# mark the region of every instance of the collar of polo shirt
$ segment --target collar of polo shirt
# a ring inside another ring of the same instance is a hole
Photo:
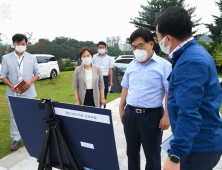
[[[97,55],[101,57],[98,52]],[[106,55],[105,53],[103,57],[107,56]]]

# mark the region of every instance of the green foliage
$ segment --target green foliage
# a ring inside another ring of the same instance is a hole
[[[218,73],[218,78],[222,78],[222,73]],[[221,113],[222,113],[222,112],[221,111]]]
[[[222,0],[219,0],[217,3],[215,0],[216,7],[217,5],[220,11],[220,16],[211,15],[214,17],[214,25],[213,23],[209,24],[205,24],[205,25],[209,30],[211,33],[212,34],[208,36],[213,39],[213,42],[209,44],[209,47],[207,49],[209,53],[210,53],[214,60],[216,64],[218,71],[219,72],[222,67],[222,46],[221,48],[222,40]]]
[[[10,45],[9,47],[6,45],[0,45],[0,63],[1,63],[3,55],[7,54],[11,52],[12,52],[11,47]]]
[[[214,19],[214,25],[213,23],[209,24],[205,24],[206,28],[207,27],[211,33],[212,34],[208,37],[212,38],[215,41],[217,37],[221,35],[222,33],[222,0],[219,0],[219,2],[215,2],[216,6],[218,6],[218,7],[220,11],[220,16],[218,16],[212,15]]]
[[[65,68],[65,71],[74,71],[77,66],[71,66],[73,67],[69,67]]]
[[[218,46],[218,48],[216,50],[214,58],[215,61],[217,66],[220,67],[222,67],[222,47],[220,46]]]
[[[207,51],[209,47],[209,45],[205,43],[207,42],[199,41],[198,41],[199,44],[203,46]]]
[[[115,45],[114,43],[114,48],[119,49],[119,47],[117,43]]]
[[[185,4],[185,0],[149,0],[151,1],[147,1],[148,5],[141,5],[142,11],[139,12],[139,17],[135,17],[133,20],[132,17],[130,23],[134,24],[137,27],[145,27],[149,28],[155,35],[156,30],[156,26],[154,25],[155,19],[158,13],[167,8],[173,6],[179,6],[185,8],[193,19],[196,15],[195,14],[196,7],[189,7],[189,4]],[[201,19],[201,18],[200,18],[196,20],[192,19],[193,23],[193,29],[201,24],[199,23]],[[198,38],[201,36],[196,34],[198,30],[194,30],[193,33],[196,37],[194,38]]]
[[[209,45],[204,42],[198,41],[198,43],[202,45],[210,54],[214,60],[217,67],[219,73],[221,66],[222,68],[222,45],[221,47],[222,40],[222,36],[218,36],[220,37],[216,37],[216,40],[215,38],[214,42],[209,43]]]
[[[196,7],[189,7],[189,4],[185,4],[185,0],[149,0],[151,1],[147,1],[148,5],[141,5],[142,11],[139,12],[139,17],[131,18],[131,19],[130,23],[135,25],[135,27],[145,27],[149,29],[150,29],[154,36],[156,35],[156,26],[154,25],[155,19],[158,13],[167,8],[173,6],[179,6],[184,8],[188,10],[189,15],[193,18],[196,16],[195,13]],[[197,34],[197,30],[194,30],[194,28],[200,25],[199,21],[200,23],[201,18],[200,18],[196,20],[192,19],[193,23],[193,34],[197,39],[203,35],[201,34]],[[159,44],[158,44],[154,42],[154,46],[153,48],[156,53],[160,55],[164,55],[160,49]]]
[[[60,60],[58,60],[59,66],[59,68],[61,72],[64,71],[69,71],[71,70],[66,70],[66,68],[75,67],[76,65],[71,63],[71,61],[69,60],[65,62],[63,62]]]
[[[55,39],[51,41],[43,39],[39,39],[38,43],[34,44],[35,45],[29,44],[27,51],[28,52],[32,54],[34,54],[42,52],[46,54],[50,54],[55,56],[57,60],[59,60],[63,58],[68,58],[71,60],[78,60],[79,58],[79,53],[82,48],[86,47],[90,49],[93,53],[94,54],[98,53],[97,49],[97,45],[94,42],[90,41],[82,42],[84,41],[79,41],[65,37],[56,37]],[[115,45],[115,47],[107,47],[108,51],[108,53],[107,54],[111,56],[117,56],[127,54],[132,54],[132,52],[124,52],[119,49],[118,45]],[[64,71],[66,67],[71,67],[69,66],[65,66],[61,65],[62,70]]]

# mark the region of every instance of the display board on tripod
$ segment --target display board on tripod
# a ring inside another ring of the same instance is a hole
[[[56,102],[58,103],[53,103],[54,110],[55,108],[56,117],[62,121],[62,129],[71,147],[80,168],[80,169],[91,170],[119,170],[113,127],[111,112],[111,110],[76,105]],[[20,133],[26,148],[30,155],[38,159],[40,158],[45,132],[42,122],[42,119],[48,117],[48,111],[46,107],[45,110],[40,110],[38,104],[42,100],[29,99],[9,96],[9,98],[16,122]],[[57,155],[53,139],[51,142],[51,162],[53,166],[59,165],[59,161]],[[67,155],[62,149],[61,152],[63,162],[66,167],[73,168]],[[59,141],[60,149],[63,148],[63,144]]]

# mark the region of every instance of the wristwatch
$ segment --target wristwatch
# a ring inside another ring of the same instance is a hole
[[[180,162],[180,158],[172,154],[168,154],[168,156],[172,162],[175,162],[173,163],[178,164]]]

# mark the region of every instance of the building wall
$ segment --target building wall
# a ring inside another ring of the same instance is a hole
[[[113,45],[118,44],[119,49],[122,51],[131,51],[131,45],[127,43],[127,39],[126,38],[124,45],[122,42],[122,38],[121,40],[120,36],[114,37],[113,35],[111,38],[109,37],[106,38],[106,43],[108,47],[111,46],[115,46]]]

